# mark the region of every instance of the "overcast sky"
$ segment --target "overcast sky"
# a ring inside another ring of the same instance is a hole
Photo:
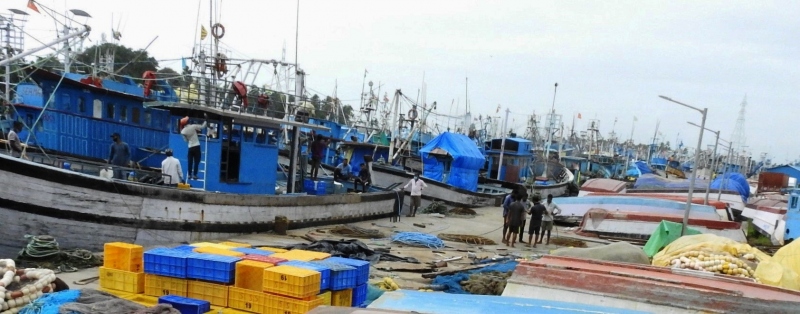
[[[573,115],[582,114],[574,129],[585,130],[589,119],[599,119],[601,132],[606,136],[614,129],[624,139],[630,136],[634,115],[638,118],[633,136],[637,142],[651,142],[658,119],[663,140],[695,148],[699,129],[686,124],[688,120],[700,124],[701,114],[658,98],[662,94],[682,102],[709,110],[707,128],[722,131],[721,138],[730,140],[743,98],[747,95],[746,142],[754,158],[767,151],[777,163],[800,158],[800,142],[794,137],[800,82],[800,3],[793,1],[347,1],[301,0],[299,26],[299,64],[308,73],[307,86],[317,92],[331,94],[338,79],[338,96],[358,108],[364,70],[370,71],[366,79],[382,83],[382,91],[400,89],[414,99],[425,75],[428,102],[438,101],[440,113],[450,114],[453,100],[461,103],[458,113],[464,113],[465,78],[469,77],[469,98],[473,115],[501,116],[507,108],[511,111],[509,127],[523,134],[527,114],[548,112],[553,100],[553,84],[559,84],[555,107],[569,129]],[[41,0],[41,4],[57,9],[80,8],[91,14],[92,44],[111,31],[112,13],[116,24],[121,19],[122,44],[141,49],[158,36],[147,51],[159,61],[189,56],[196,40],[198,9],[201,23],[209,27],[209,0],[171,1],[139,0],[135,1]],[[289,61],[294,61],[296,1],[267,1],[223,0],[219,3],[220,20],[227,30],[222,42],[244,57],[279,59],[285,42]],[[26,29],[36,38],[53,40],[53,20],[32,12]],[[26,0],[2,1],[9,8],[25,9]],[[180,61],[161,61],[161,65],[179,69]],[[713,143],[713,134],[707,132],[703,147]],[[495,114],[498,103],[503,109]],[[28,40],[28,49],[36,42]]]

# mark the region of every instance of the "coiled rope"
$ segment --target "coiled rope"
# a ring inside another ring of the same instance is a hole
[[[76,264],[82,267],[92,267],[96,265],[95,257],[92,252],[84,249],[61,250],[57,241],[54,237],[46,235],[37,236],[29,235],[23,236],[30,241],[19,253],[20,258],[32,260],[55,260],[61,263],[53,270],[57,273],[62,272],[74,272],[80,269],[71,265]]]
[[[392,242],[397,242],[413,246],[418,246],[430,248],[442,248],[445,246],[442,240],[432,235],[416,232],[400,232],[392,237]]]

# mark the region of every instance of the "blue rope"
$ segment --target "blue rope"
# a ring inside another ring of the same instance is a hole
[[[416,246],[420,246],[430,248],[442,248],[445,246],[442,240],[432,235],[416,232],[401,232],[396,234],[392,238],[392,242],[397,242],[409,245]]]
[[[74,302],[80,297],[80,290],[65,290],[63,291],[46,294],[33,302],[27,305],[20,310],[19,314],[58,314],[61,306],[67,303]]]

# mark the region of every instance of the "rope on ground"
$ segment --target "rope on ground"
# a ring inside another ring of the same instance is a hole
[[[442,233],[438,235],[439,239],[447,241],[460,242],[469,244],[484,245],[496,245],[496,242],[490,239],[484,237],[478,236],[459,234],[448,234]]]
[[[35,236],[31,235],[24,235],[30,242],[17,254],[21,264],[27,262],[36,264],[37,268],[46,268],[54,270],[56,273],[65,272],[74,272],[82,268],[91,268],[102,264],[102,261],[95,257],[93,253],[87,250],[83,249],[61,250],[57,241],[54,237],[46,235]]]
[[[355,226],[351,225],[338,225],[332,228],[331,228],[330,232],[333,234],[351,237],[373,239],[384,238],[386,237],[383,233],[376,229],[368,229]]]
[[[446,245],[440,239],[435,236],[427,234],[416,232],[401,232],[396,234],[392,238],[392,242],[397,242],[413,246],[418,246],[430,248],[442,248]]]

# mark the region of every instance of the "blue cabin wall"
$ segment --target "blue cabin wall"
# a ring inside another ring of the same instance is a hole
[[[58,89],[34,130],[30,143],[64,153],[100,159],[107,159],[110,152],[110,135],[116,132],[120,134],[123,141],[129,144],[133,161],[140,162],[143,166],[154,167],[160,166],[160,157],[153,158],[150,153],[138,148],[149,148],[160,150],[166,148],[169,142],[167,135],[167,124],[169,113],[163,110],[144,108],[141,101],[119,96],[94,94],[75,86],[62,84]],[[18,100],[22,100],[22,106],[17,106],[18,119],[23,121],[29,126],[33,125],[58,82],[45,81],[40,83],[43,88],[39,89],[36,85],[25,83],[18,85]]]
[[[532,151],[532,143],[528,140],[520,138],[506,138],[503,153],[503,165],[498,165],[502,144],[503,139],[493,139],[484,143],[484,155],[487,156],[487,162],[484,168],[486,170],[489,177],[494,179],[498,177],[498,166],[499,166],[500,180],[518,183],[524,181],[523,178],[528,178],[530,175],[530,166],[534,157]],[[512,176],[507,173],[509,165],[517,169],[516,174]]]
[[[792,189],[789,194],[787,210],[785,217],[786,225],[785,223],[786,230],[784,238],[786,240],[784,241],[795,240],[800,236],[800,189]]]

